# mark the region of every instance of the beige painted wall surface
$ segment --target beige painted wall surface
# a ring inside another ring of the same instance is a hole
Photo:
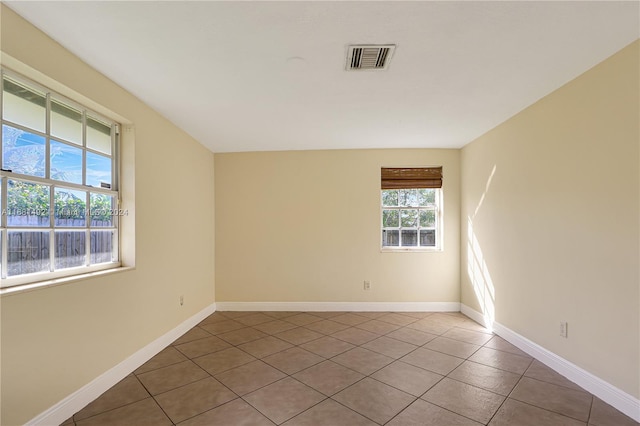
[[[2,51],[130,120],[135,127],[135,157],[124,158],[127,176],[132,174],[131,163],[135,160],[135,206],[129,205],[137,217],[135,270],[1,298],[1,361],[2,425],[23,424],[204,308],[214,302],[213,246],[214,242],[213,190],[213,154],[141,102],[79,60],[7,8],[2,5]],[[185,298],[185,306],[178,306],[181,293]]]
[[[462,247],[461,264],[462,302],[475,309],[491,311],[495,299],[495,317],[498,322],[603,379],[636,398],[640,397],[640,360],[639,195],[639,42],[636,42],[462,149]],[[568,321],[568,339],[559,336],[560,321]]]
[[[459,302],[459,150],[372,150],[304,151],[215,154],[216,207],[216,301],[327,302]],[[444,177],[444,251],[424,253],[380,253],[380,166],[425,166],[442,164]],[[372,287],[368,292],[363,290],[363,280],[370,280]]]

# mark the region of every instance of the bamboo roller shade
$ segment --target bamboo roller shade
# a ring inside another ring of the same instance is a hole
[[[442,188],[442,166],[437,167],[401,168],[381,168],[381,189],[397,189],[420,188]]]

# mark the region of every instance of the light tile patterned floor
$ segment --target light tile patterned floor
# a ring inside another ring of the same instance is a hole
[[[510,344],[459,313],[307,312],[215,312],[67,421],[63,425],[189,425],[307,425],[314,426],[403,425],[448,426],[452,425],[531,426],[563,425],[622,426],[638,424]]]

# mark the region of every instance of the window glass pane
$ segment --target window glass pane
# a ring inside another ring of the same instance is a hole
[[[423,227],[435,227],[435,211],[431,210],[423,210],[421,211],[420,212],[420,226]]]
[[[49,232],[17,231],[8,231],[7,260],[7,275],[12,276],[45,271],[49,271],[50,267],[49,250]]]
[[[433,247],[435,247],[435,230],[421,230],[420,233],[420,246]]]
[[[434,205],[435,203],[435,189],[418,189],[418,201],[420,206]]]
[[[87,117],[87,147],[109,155],[111,154],[111,126],[89,117]]]
[[[113,252],[113,238],[114,234],[113,231],[90,231],[90,240],[90,263],[93,264],[110,262],[114,259]]]
[[[46,98],[44,94],[25,87],[9,79],[5,78],[3,88],[3,119],[28,127],[41,132],[45,132],[46,106]]]
[[[54,201],[55,205],[54,212],[55,226],[72,227],[86,225],[86,193],[82,191],[73,190],[62,188],[55,188],[54,193]]]
[[[115,205],[115,201],[114,197],[104,194],[90,193],[90,204],[91,226],[113,226],[113,213]]]
[[[412,210],[401,210],[401,226],[404,227],[417,227],[418,223],[418,211],[414,209]]]
[[[51,135],[82,146],[82,113],[77,110],[58,101],[52,100],[51,102],[50,131]]]
[[[74,147],[70,145],[51,140],[50,145],[50,177],[53,179],[80,184],[82,184],[82,149]]]
[[[399,246],[399,231],[397,230],[383,230],[382,233],[382,241],[383,241],[382,245],[385,246]]]
[[[417,230],[402,230],[402,246],[417,246]]]
[[[7,225],[12,226],[42,226],[46,227],[50,225],[49,215],[50,211],[50,186],[15,180],[8,180],[7,193]]]
[[[396,190],[382,190],[382,198],[383,206],[397,206],[398,204],[398,191]]]
[[[383,227],[398,227],[399,225],[399,214],[398,210],[383,210]]]
[[[45,139],[44,137],[5,125],[2,125],[2,143],[3,161],[2,168],[13,172],[18,173],[41,177],[45,177]]]
[[[111,266],[118,259],[117,208],[118,192],[113,190],[118,177],[113,173],[117,162],[114,144],[116,127],[112,121],[84,108],[58,94],[10,75],[0,75],[0,116],[0,168],[11,172],[0,175],[0,205],[3,209],[5,227],[0,230],[0,253],[4,253],[4,262],[0,262],[0,275],[13,276],[107,263]],[[48,275],[39,275],[24,281],[46,279]],[[75,270],[69,270],[65,275],[73,274]]]
[[[399,192],[399,204],[402,206],[418,206],[418,194],[416,189],[400,189]]]
[[[93,153],[87,151],[86,156],[86,184],[95,187],[100,187],[111,188],[111,159],[107,157]]]
[[[55,269],[61,269],[73,267],[82,266],[85,264],[86,252],[86,232],[82,231],[55,231]]]

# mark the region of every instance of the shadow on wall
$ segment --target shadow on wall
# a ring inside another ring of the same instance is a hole
[[[468,217],[467,232],[467,272],[484,319],[485,326],[491,329],[495,319],[495,288],[487,265],[484,258],[480,244],[474,232],[473,221],[480,209],[489,190],[491,183],[496,171],[496,165],[494,165],[486,184],[485,189],[472,216]]]

